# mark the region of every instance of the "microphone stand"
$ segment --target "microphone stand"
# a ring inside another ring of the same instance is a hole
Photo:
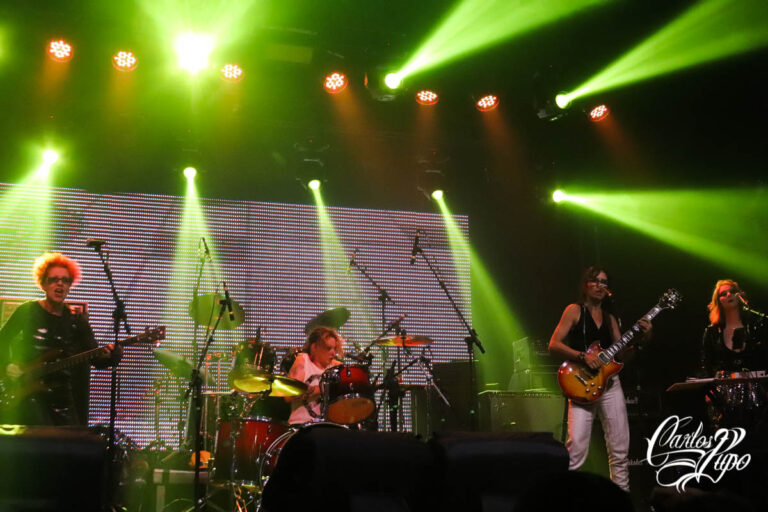
[[[127,334],[131,337],[131,330],[128,321],[124,303],[118,295],[109,263],[108,255],[105,255],[102,242],[93,246],[100,259],[110,287],[115,307],[112,313],[113,322],[114,344],[116,350],[122,325],[124,325]],[[108,434],[108,448],[110,464],[108,470],[108,482],[110,482],[110,491],[114,493],[115,489],[111,489],[112,485],[116,480],[114,473],[114,464],[117,453],[115,439],[116,407],[119,385],[118,381],[117,364],[112,364],[111,369],[110,394],[110,408]]]
[[[445,283],[424,251],[418,244],[414,248],[417,253],[421,255],[432,273],[449,300],[454,310],[469,334],[464,339],[466,344],[470,360],[470,379],[471,401],[472,410],[470,412],[471,430],[476,431],[478,427],[477,414],[479,406],[477,392],[476,373],[474,365],[474,351],[475,345],[484,354],[485,350],[475,330],[469,324],[451,295]]]
[[[214,325],[209,331],[199,358],[195,367],[192,372],[189,385],[187,389],[187,394],[192,393],[193,399],[193,406],[192,411],[193,415],[194,435],[194,453],[193,460],[195,464],[194,484],[194,508],[195,512],[199,512],[204,498],[200,488],[200,454],[202,450],[201,420],[202,398],[202,389],[201,368],[205,360],[209,347],[213,340],[213,337],[227,307],[227,300],[219,300],[220,308]]]

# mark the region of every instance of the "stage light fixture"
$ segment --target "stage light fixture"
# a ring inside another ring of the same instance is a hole
[[[177,56],[177,63],[180,68],[185,70],[194,75],[205,69],[209,66],[209,59],[214,47],[215,42],[213,37],[207,34],[187,33],[176,38],[174,42],[174,46]]]
[[[493,95],[486,95],[479,99],[476,103],[476,108],[481,112],[487,112],[492,110],[496,108],[499,104],[499,100],[497,96]]]
[[[438,102],[439,98],[438,94],[431,90],[420,90],[416,95],[416,100],[418,104],[429,106],[434,105]]]
[[[595,122],[599,122],[605,119],[609,115],[610,111],[608,107],[604,104],[596,106],[588,113],[590,121]]]
[[[434,200],[439,201],[443,199],[444,195],[444,191],[441,189],[435,189],[431,194],[431,196]]]
[[[226,64],[220,71],[223,80],[233,82],[237,82],[243,80],[244,73],[242,69],[239,65],[235,64]]]
[[[559,203],[565,200],[566,199],[566,195],[563,191],[558,189],[553,192],[552,198],[555,203]]]
[[[384,77],[384,82],[387,87],[392,90],[397,89],[402,83],[403,76],[399,73],[389,73]]]
[[[338,72],[334,72],[325,77],[324,87],[325,91],[331,94],[336,94],[341,92],[347,88],[348,82],[346,76],[343,74]]]
[[[308,187],[313,190],[319,190],[319,189],[321,185],[321,181],[317,179],[313,179],[308,182]]]
[[[49,149],[43,152],[43,164],[49,166],[53,164],[58,161],[59,157],[58,153],[54,150]]]
[[[561,109],[565,109],[569,107],[572,101],[572,99],[569,94],[565,93],[560,93],[556,95],[555,100],[556,105]]]
[[[184,176],[189,180],[193,180],[195,177],[197,173],[196,169],[193,167],[188,167],[183,170],[183,172]]]
[[[138,61],[134,54],[130,51],[120,51],[113,56],[112,61],[113,65],[117,70],[126,72],[133,71],[138,66]]]
[[[73,55],[73,50],[72,45],[63,39],[50,41],[48,46],[47,53],[52,60],[59,62],[65,62],[70,60]]]

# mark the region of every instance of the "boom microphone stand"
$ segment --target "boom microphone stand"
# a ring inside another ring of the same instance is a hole
[[[124,303],[118,295],[109,263],[109,255],[104,252],[102,246],[106,244],[106,240],[88,239],[86,245],[94,248],[102,264],[110,286],[115,307],[112,313],[114,338],[114,345],[116,349],[122,325],[124,325],[126,333],[131,337],[131,330],[128,321]],[[116,484],[116,475],[114,475],[114,464],[117,453],[115,441],[116,406],[119,386],[117,368],[117,364],[113,364],[111,368],[110,397],[110,409],[108,433],[109,471],[109,484]],[[115,488],[110,490],[114,492]]]
[[[442,279],[434,266],[422,248],[418,243],[418,233],[414,242],[414,252],[421,255],[432,273],[449,300],[452,306],[468,333],[464,340],[466,344],[470,360],[470,385],[472,410],[470,411],[471,415],[471,430],[476,431],[478,426],[477,415],[479,406],[477,394],[476,374],[474,366],[474,347],[476,346],[484,354],[485,350],[475,330],[469,324],[451,295],[445,283]]]

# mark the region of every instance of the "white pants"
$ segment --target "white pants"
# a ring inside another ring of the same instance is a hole
[[[617,375],[609,380],[610,384],[602,396],[595,403],[588,405],[581,405],[569,400],[568,421],[568,439],[566,443],[570,459],[569,470],[579,469],[587,459],[594,416],[598,415],[604,431],[609,463],[611,480],[625,491],[629,492],[629,427],[624,394]]]

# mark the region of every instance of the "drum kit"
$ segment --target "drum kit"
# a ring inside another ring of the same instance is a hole
[[[375,392],[381,389],[390,390],[387,380],[398,377],[389,372],[383,384],[377,385],[378,377],[372,382],[370,376],[371,350],[374,346],[404,348],[428,346],[433,340],[425,336],[406,336],[398,327],[404,316],[388,326],[380,337],[350,356],[352,363],[341,361],[325,370],[319,378],[321,414],[310,413],[316,419],[308,424],[288,425],[290,407],[287,398],[307,396],[308,384],[287,376],[296,357],[296,349],[288,349],[280,359],[275,347],[262,340],[259,328],[255,337],[239,343],[233,348],[230,355],[210,354],[199,373],[202,384],[215,387],[224,366],[229,392],[203,392],[200,433],[202,437],[201,467],[210,469],[209,481],[214,486],[237,489],[236,496],[243,490],[258,497],[276,464],[282,446],[300,430],[311,428],[332,428],[365,429],[376,428],[376,417],[381,404],[376,403]],[[195,368],[194,363],[167,349],[154,349],[154,356],[174,377],[190,379]],[[349,320],[350,312],[347,308],[334,308],[318,314],[305,325],[306,334],[319,326],[339,329]],[[189,306],[194,322],[207,327],[211,325],[212,316],[198,313],[216,307],[215,295],[204,295],[196,298]],[[217,328],[234,329],[244,320],[243,309],[233,301],[234,320],[225,316]],[[194,432],[191,399],[181,436],[189,450]],[[158,426],[158,407],[156,402],[154,425]],[[384,337],[397,327],[397,336]],[[153,394],[157,398],[160,394],[156,385]],[[155,443],[162,445],[159,434]],[[194,466],[194,455],[189,464]],[[401,385],[396,379],[395,388]]]

